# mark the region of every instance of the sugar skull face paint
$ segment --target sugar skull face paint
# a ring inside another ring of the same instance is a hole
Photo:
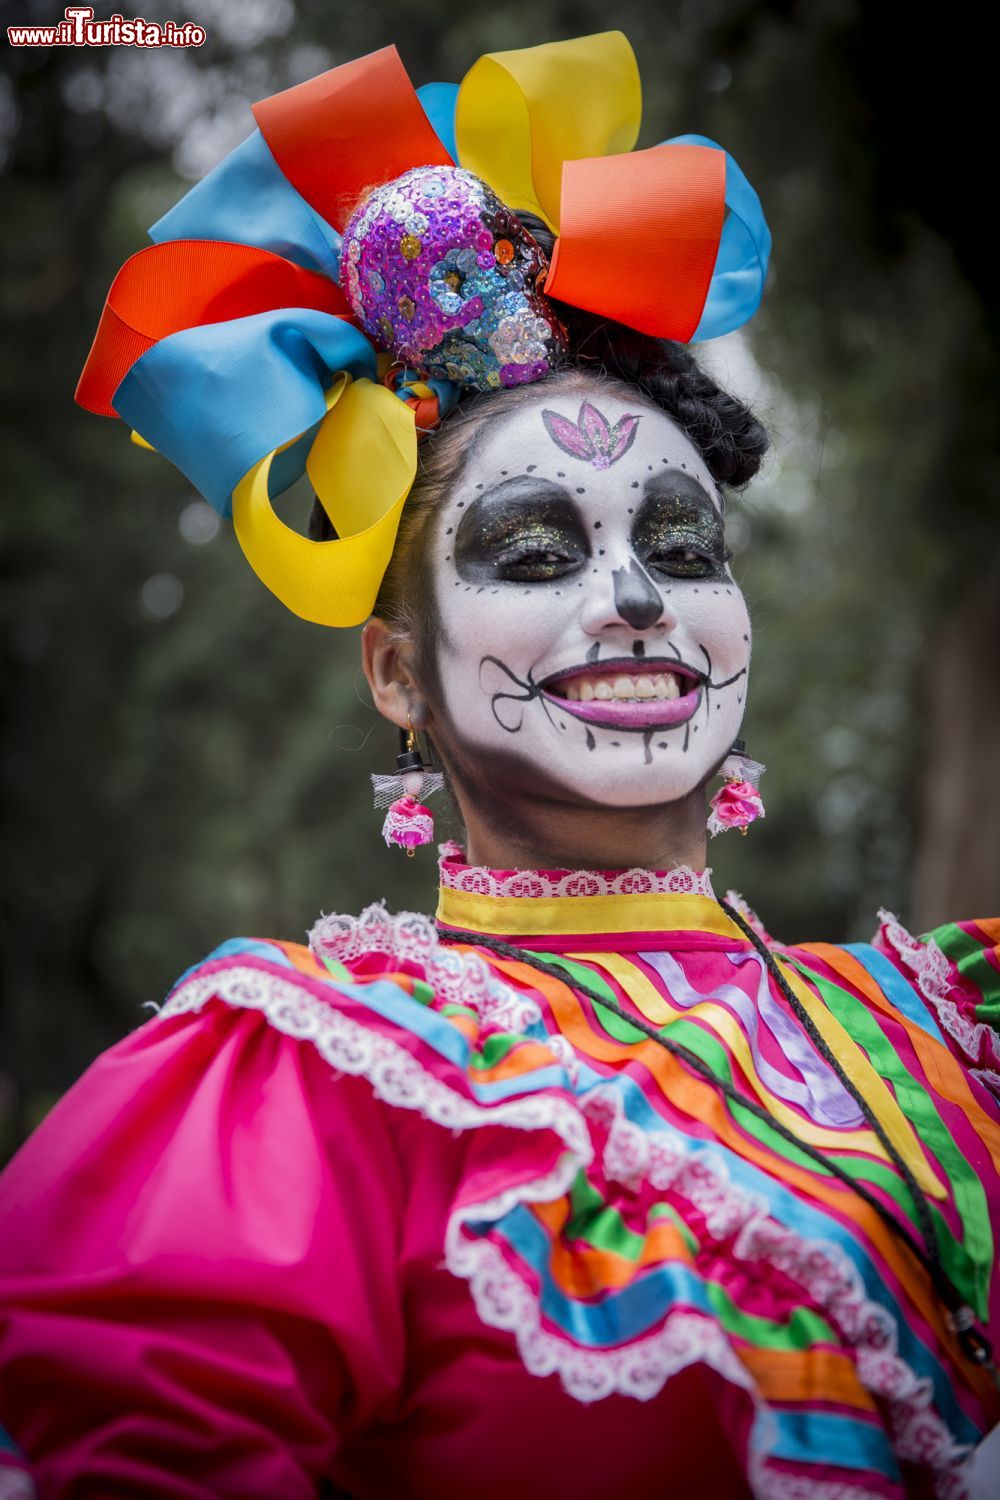
[[[415,168],[373,191],[345,226],[341,282],[353,310],[378,346],[428,373],[483,390],[517,385],[546,376],[565,341],[565,332],[536,286],[549,264],[540,246],[514,213],[475,174],[457,167]]]
[[[436,516],[429,548],[440,627],[436,666],[445,719],[440,743],[485,775],[535,777],[556,798],[625,807],[659,804],[686,796],[718,767],[737,735],[744,712],[752,633],[744,597],[729,572],[719,494],[703,460],[683,431],[664,412],[601,391],[581,403],[579,393],[552,396],[542,383],[537,396],[483,429],[458,483]]]

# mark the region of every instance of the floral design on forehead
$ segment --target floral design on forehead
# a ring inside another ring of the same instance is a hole
[[[640,419],[636,414],[625,414],[611,425],[598,408],[588,401],[583,400],[576,423],[556,412],[546,409],[542,411],[542,419],[549,434],[558,447],[571,456],[589,462],[595,469],[604,470],[623,456],[634,442]]]
[[[328,626],[360,625],[372,612],[416,471],[418,439],[447,416],[465,390],[485,391],[541,379],[575,352],[565,322],[570,308],[654,337],[692,343],[729,333],[753,316],[762,294],[772,242],[759,199],[732,156],[708,137],[685,134],[636,151],[642,97],[635,55],[622,32],[609,32],[479,57],[460,83],[413,86],[393,46],[344,64],[255,104],[256,130],[149,230],[154,243],[128,260],[113,284],[75,396],[84,408],[126,421],[137,444],[166,456],[233,526],[245,555],[266,586],[299,617]],[[313,541],[284,524],[272,503],[306,473],[333,528],[335,540]],[[595,468],[617,460],[630,438],[580,413],[580,440]],[[519,216],[539,218],[555,236],[550,256]]]

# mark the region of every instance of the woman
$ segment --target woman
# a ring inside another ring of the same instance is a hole
[[[240,543],[266,582],[305,618],[363,626],[363,665],[376,704],[404,741],[396,775],[377,779],[389,839],[411,849],[431,836],[424,796],[446,776],[467,836],[442,848],[437,919],[382,908],[320,918],[308,944],[234,938],[182,976],[157,1016],[96,1061],[5,1173],[1,1282],[6,1421],[18,1447],[5,1494],[31,1466],[41,1496],[312,1496],[579,1494],[835,1497],[962,1494],[965,1457],[1000,1414],[985,1328],[997,1309],[994,1236],[999,1221],[995,923],[966,921],[914,939],[885,911],[872,944],[777,944],[745,905],[716,899],[706,864],[705,785],[723,771],[707,828],[744,827],[761,813],[756,766],[736,739],[745,707],[752,629],[725,552],[723,488],[750,480],[767,443],[758,421],[700,372],[682,342],[739,325],[755,308],[767,263],[766,227],[735,164],[710,142],[629,154],[628,128],[604,120],[606,162],[555,137],[578,102],[611,99],[628,121],[637,111],[634,58],[618,34],[480,60],[455,96],[414,98],[382,53],[257,107],[261,131],[160,226],[161,270],[225,227],[243,278],[222,296],[213,266],[142,323],[134,281],[116,283],[80,398],[114,410],[232,511]],[[316,132],[374,98],[386,142],[411,141],[413,161],[316,152]],[[304,461],[320,496],[310,542],[281,527],[268,498]],[[646,225],[612,242],[593,174],[608,171]],[[298,259],[281,267],[237,249],[246,206],[271,255],[274,204]],[[307,273],[332,245],[343,225],[346,322]],[[528,119],[534,179],[518,184],[509,142]],[[511,126],[498,167],[482,145],[499,103]],[[556,214],[551,203],[547,152],[565,162]],[[358,324],[390,355],[378,371]],[[678,271],[673,297],[651,245]],[[686,233],[713,211],[700,251]],[[648,185],[671,181],[669,213]],[[416,474],[414,416],[427,435]]]

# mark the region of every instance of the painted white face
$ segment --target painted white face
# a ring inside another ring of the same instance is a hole
[[[719,491],[697,449],[670,417],[654,407],[601,392],[546,393],[541,382],[537,397],[481,429],[463,475],[434,520],[431,566],[441,628],[436,665],[446,722],[439,742],[448,758],[486,787],[540,785],[549,797],[623,807],[659,804],[686,796],[715,770],[737,736],[744,712],[752,633],[746,604],[728,569]]]

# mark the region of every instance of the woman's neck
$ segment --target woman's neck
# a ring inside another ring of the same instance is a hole
[[[679,801],[643,808],[595,808],[548,803],[495,806],[467,805],[459,792],[458,799],[466,830],[465,850],[468,863],[496,869],[626,869],[634,867],[667,870],[683,864],[700,871],[705,868],[707,852],[705,789],[701,786]]]

